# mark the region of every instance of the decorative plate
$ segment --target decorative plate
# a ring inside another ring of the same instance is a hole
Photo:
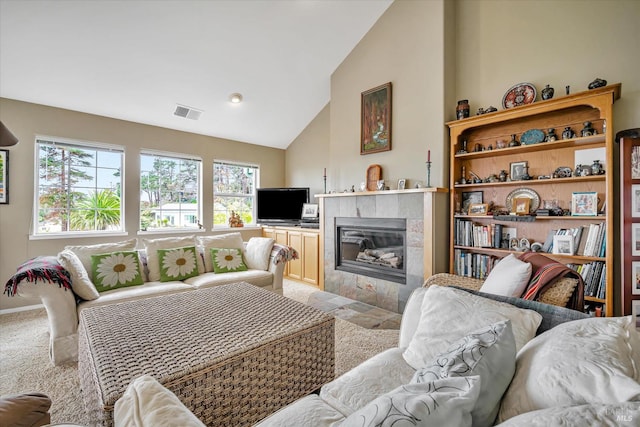
[[[524,132],[521,136],[520,140],[521,144],[525,145],[536,144],[544,141],[545,135],[543,131],[539,129],[531,129]]]
[[[539,208],[540,204],[540,197],[537,192],[532,189],[528,188],[520,188],[512,191],[508,194],[506,200],[505,205],[510,211],[513,204],[513,200],[517,198],[522,198],[526,197],[531,199],[530,206],[530,212],[535,212]]]
[[[514,107],[533,103],[535,100],[537,95],[537,91],[534,85],[529,83],[519,83],[510,88],[503,97],[502,104],[504,109],[512,108]]]

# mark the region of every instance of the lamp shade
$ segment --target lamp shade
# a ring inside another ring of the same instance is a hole
[[[18,140],[0,120],[0,146],[12,146],[18,143]]]

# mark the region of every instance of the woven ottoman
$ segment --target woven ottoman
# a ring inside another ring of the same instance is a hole
[[[334,378],[334,318],[318,310],[247,283],[242,282],[212,288],[89,308],[81,311],[79,326],[79,357],[78,366],[83,396],[88,414],[95,425],[112,426],[114,405],[132,380],[144,374],[151,375],[171,391],[207,426],[251,425],[291,402],[316,390]]]

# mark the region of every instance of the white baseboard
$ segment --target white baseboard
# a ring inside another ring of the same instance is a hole
[[[44,304],[38,304],[36,305],[32,305],[13,308],[7,309],[1,309],[0,311],[0,315],[14,313],[18,312],[35,310],[39,309],[44,308]]]

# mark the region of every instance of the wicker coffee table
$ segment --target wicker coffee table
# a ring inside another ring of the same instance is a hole
[[[112,426],[114,404],[133,379],[143,374],[149,374],[178,396],[183,403],[207,425],[251,425],[298,398],[310,393],[334,378],[334,318],[318,310],[247,283],[242,282],[217,287],[85,309],[80,313],[78,373],[87,411],[94,424]]]

